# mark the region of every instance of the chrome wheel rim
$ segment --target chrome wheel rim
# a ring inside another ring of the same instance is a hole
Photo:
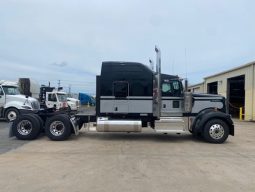
[[[25,136],[29,135],[32,131],[32,123],[28,120],[23,120],[19,122],[17,126],[17,130],[19,134]]]
[[[212,138],[217,140],[222,138],[224,135],[224,129],[222,125],[218,124],[214,124],[210,127],[209,132],[209,133]]]
[[[17,115],[15,111],[10,111],[7,115],[8,120],[11,121],[15,120],[17,117]]]
[[[63,134],[65,129],[65,124],[64,126],[63,122],[59,121],[55,121],[51,123],[50,126],[50,133],[55,136],[59,136]]]

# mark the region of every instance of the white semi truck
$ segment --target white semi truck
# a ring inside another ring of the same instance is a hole
[[[58,89],[54,88],[56,87],[45,86],[41,86],[39,95],[39,99],[41,106],[41,108],[54,108],[57,110],[66,110],[64,109],[71,111],[78,111],[79,107],[80,107],[80,103],[78,99],[68,97],[67,93]]]
[[[0,82],[0,118],[3,118],[9,120],[7,121],[12,121],[17,118],[20,114],[27,113],[33,113],[37,112],[40,108],[40,105],[38,101],[34,98],[19,94],[18,85],[16,82],[13,82],[2,80]]]
[[[96,124],[96,132],[143,132],[144,128],[151,128],[157,133],[177,133],[190,132],[195,136],[202,137],[205,141],[213,143],[223,143],[230,135],[234,136],[234,125],[230,115],[227,112],[225,98],[219,95],[195,94],[187,92],[183,88],[181,80],[172,76],[161,74],[161,58],[159,49],[155,48],[157,57],[156,72],[153,71],[146,66],[140,63],[128,62],[102,62],[101,75],[96,76],[96,110],[86,114],[76,114],[74,117],[64,113],[57,112],[41,111],[36,114],[30,115],[23,115],[16,119],[11,126],[10,135],[15,136],[19,139],[35,139],[43,130],[50,139],[58,141],[67,139],[73,133],[78,134],[80,129],[84,124],[88,126],[92,124]]]

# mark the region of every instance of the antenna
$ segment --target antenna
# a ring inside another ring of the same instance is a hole
[[[187,51],[185,47],[185,76],[187,80]]]
[[[58,80],[58,89],[60,86],[60,80]]]
[[[68,90],[68,94],[70,98],[71,96],[71,85],[69,85]]]
[[[173,76],[175,72],[174,71],[175,59],[173,59],[172,70],[172,71]]]

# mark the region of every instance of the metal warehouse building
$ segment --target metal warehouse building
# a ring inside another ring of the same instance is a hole
[[[193,92],[207,93],[212,94],[219,94],[225,96],[227,99],[229,108],[229,112],[235,117],[239,117],[240,109],[241,107],[243,111],[243,116],[245,120],[251,120],[255,121],[255,61],[247,64],[213,75],[204,78],[204,82],[196,85],[189,86],[189,90]]]

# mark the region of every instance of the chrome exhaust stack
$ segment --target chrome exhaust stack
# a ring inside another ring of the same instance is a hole
[[[156,82],[154,82],[154,101],[155,105],[154,112],[154,116],[158,118],[156,119],[160,119],[161,113],[161,53],[160,49],[156,46],[155,45],[156,59],[156,69],[155,78]]]

